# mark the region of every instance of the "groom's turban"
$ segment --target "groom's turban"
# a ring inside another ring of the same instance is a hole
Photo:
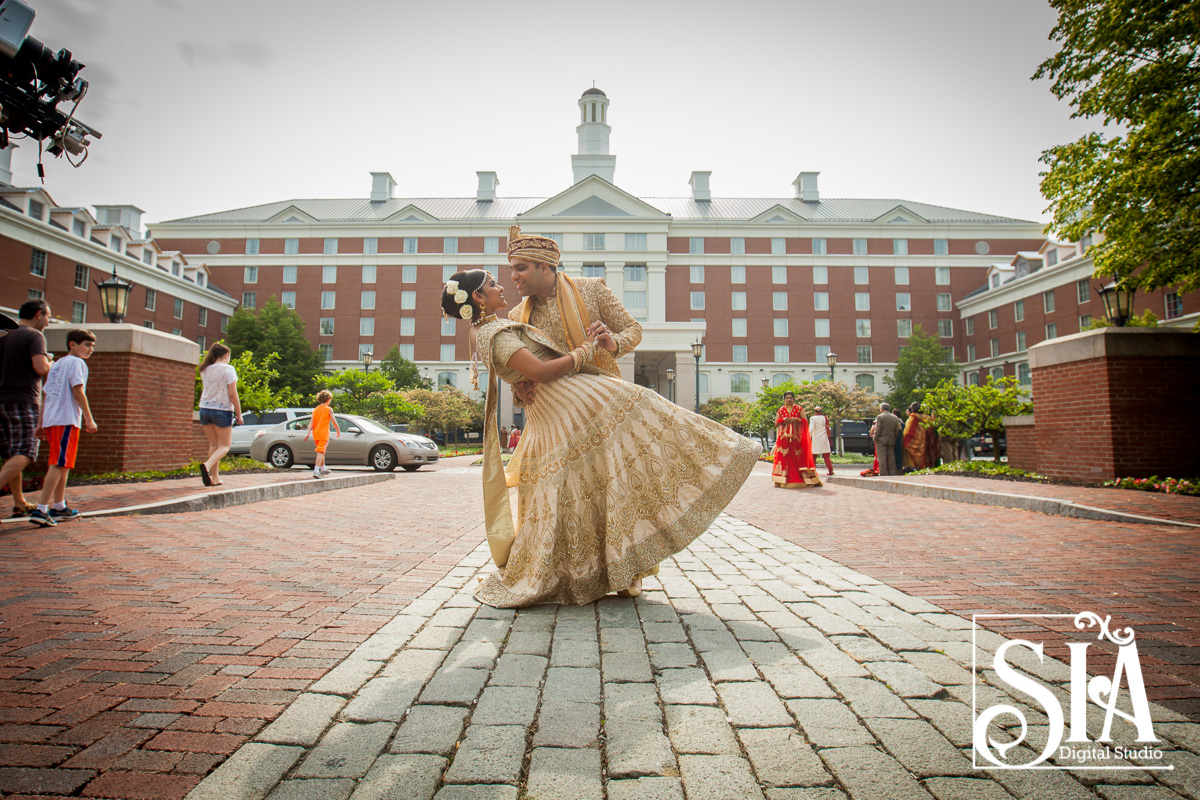
[[[519,226],[514,225],[510,227],[508,239],[508,257],[526,259],[556,267],[561,259],[558,244],[552,239],[542,236],[522,234]]]

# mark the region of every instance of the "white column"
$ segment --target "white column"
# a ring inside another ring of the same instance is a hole
[[[583,262],[579,261],[564,261],[560,263],[559,267],[567,277],[576,278],[582,276],[582,268]]]
[[[651,262],[647,263],[648,281],[648,322],[665,322],[665,274],[667,263],[663,262]]]
[[[677,404],[689,410],[695,410],[696,373],[695,362],[690,350],[675,353],[676,386],[675,391]]]
[[[624,299],[624,273],[625,261],[605,261],[605,280],[607,285],[617,298],[623,305]]]

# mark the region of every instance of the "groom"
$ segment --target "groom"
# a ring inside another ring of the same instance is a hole
[[[508,257],[512,279],[523,299],[509,314],[510,319],[530,325],[540,330],[565,353],[583,344],[588,333],[595,333],[597,345],[594,366],[616,378],[622,377],[616,359],[634,350],[641,340],[642,330],[601,278],[570,278],[557,270],[560,254],[557,242],[546,237],[520,234],[520,226],[510,227],[508,242]],[[526,381],[512,385],[517,402],[524,406],[534,401],[536,383]]]

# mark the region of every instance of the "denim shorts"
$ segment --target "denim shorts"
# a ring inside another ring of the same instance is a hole
[[[229,428],[233,426],[234,415],[232,410],[201,408],[199,410],[199,420],[202,425],[213,425],[219,428]]]

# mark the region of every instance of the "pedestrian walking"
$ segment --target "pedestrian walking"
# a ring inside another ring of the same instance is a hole
[[[0,339],[0,458],[4,459],[0,472],[0,486],[16,483],[19,490],[23,470],[37,458],[39,447],[37,432],[40,412],[41,380],[50,371],[51,361],[42,332],[50,322],[50,306],[43,300],[29,300],[19,308],[17,326]],[[44,527],[56,524],[49,516],[34,522]],[[25,498],[14,492],[14,503]],[[32,512],[21,508],[22,516]],[[18,510],[14,506],[14,517]]]
[[[815,457],[821,454],[827,469],[827,475],[831,477],[834,473],[831,459],[832,441],[832,435],[829,421],[820,405],[813,408],[813,414],[809,419],[809,430],[815,469]]]
[[[230,363],[231,355],[230,348],[219,342],[211,346],[199,370],[202,383],[202,391],[199,406],[199,416],[210,450],[209,457],[199,467],[204,486],[221,485],[219,470],[220,461],[230,450],[233,424],[242,424],[241,405],[237,390],[237,373]]]
[[[508,439],[508,448],[510,452],[515,450],[520,440],[522,433],[520,428],[514,426],[512,429]]]
[[[802,407],[795,402],[793,391],[784,391],[784,405],[778,409],[776,419],[776,439],[772,454],[772,477],[776,488],[799,488],[822,485],[816,472],[810,437],[810,425]]]
[[[879,475],[895,475],[900,474],[897,466],[896,455],[896,443],[898,439],[902,442],[900,421],[892,414],[890,405],[886,402],[879,405],[880,413],[876,418],[873,430],[873,437],[875,444]]]
[[[332,393],[328,390],[321,390],[316,397],[317,405],[310,420],[308,429],[305,436],[305,442],[312,435],[316,453],[313,477],[318,478],[327,476],[332,473],[325,465],[326,451],[330,437],[330,424],[337,431],[337,435],[340,439],[340,429],[331,411]]]
[[[507,426],[501,428],[499,437],[501,444],[502,452],[507,452],[508,448],[507,444],[510,433]]]
[[[49,459],[39,504],[29,517],[33,523],[43,525],[48,518],[53,522],[74,519],[81,513],[66,504],[65,495],[69,472],[74,468],[80,432],[95,433],[98,429],[90,409],[86,389],[89,372],[86,362],[94,352],[96,337],[91,331],[77,329],[67,332],[68,354],[53,363],[45,380],[39,429],[43,431],[49,445]]]

